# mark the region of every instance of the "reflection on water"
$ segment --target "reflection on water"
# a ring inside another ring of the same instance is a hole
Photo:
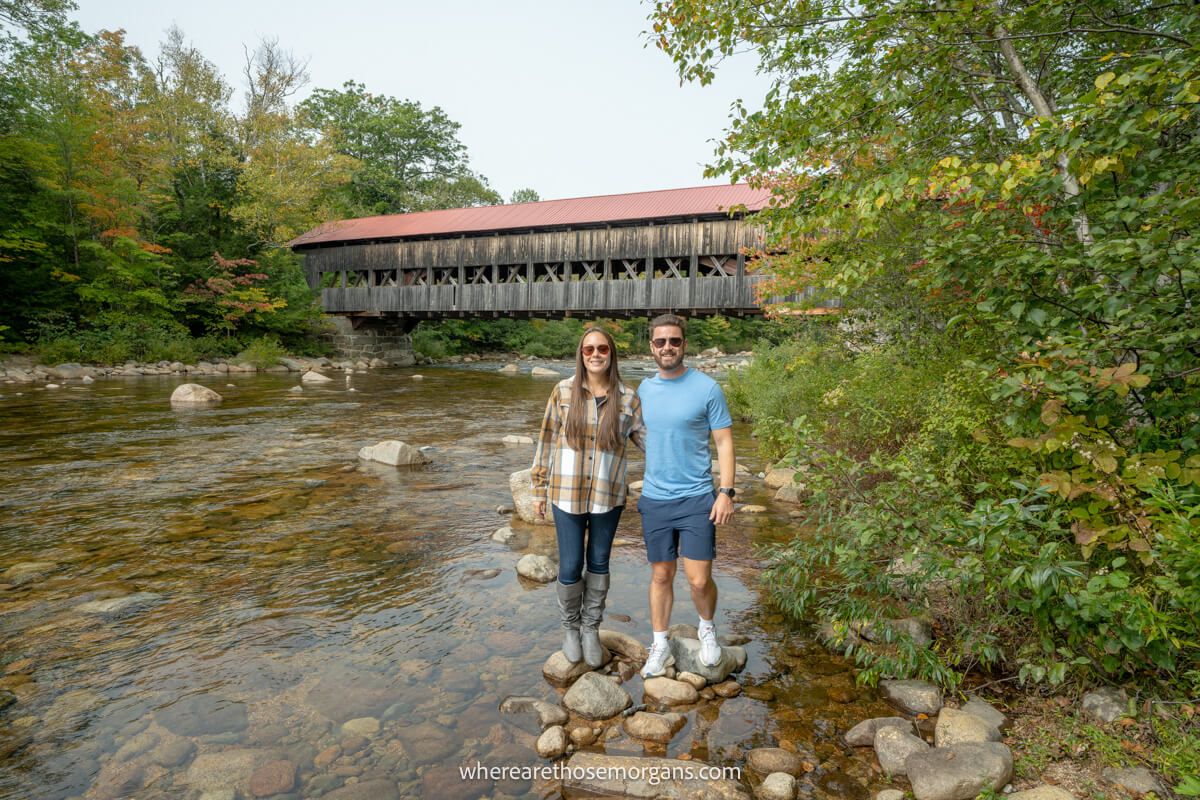
[[[508,502],[507,475],[528,466],[532,448],[503,445],[505,433],[535,434],[552,381],[467,370],[425,369],[423,382],[400,370],[354,378],[295,393],[295,376],[230,376],[208,381],[226,400],[214,410],[172,411],[166,402],[178,378],[117,379],[52,391],[0,387],[0,677],[0,796],[180,798],[236,787],[244,794],[316,797],[356,783],[371,797],[388,781],[403,797],[475,797],[457,777],[459,764],[535,764],[534,732],[496,709],[508,694],[557,697],[541,676],[541,664],[559,642],[551,588],[522,583],[512,569],[523,551],[553,552],[552,530],[535,530],[505,546],[489,538],[506,520],[496,508]],[[744,683],[761,685],[741,697],[700,705],[664,753],[738,765],[749,747],[783,743],[819,763],[813,784],[836,783],[838,796],[868,796],[862,765],[837,746],[837,733],[881,706],[857,692],[845,666],[758,604],[755,544],[790,535],[785,514],[741,517],[720,536],[721,629],[752,637]],[[638,516],[631,508],[618,532],[607,626],[648,640],[644,565]],[[430,448],[430,466],[408,471],[357,462],[357,449],[387,437]],[[488,796],[558,797],[556,785],[512,781],[484,788]],[[643,753],[643,745],[620,734],[595,748],[614,753]],[[683,579],[679,579],[675,621],[695,622]],[[736,432],[743,451],[751,449],[747,431]],[[626,684],[638,701],[640,678]]]

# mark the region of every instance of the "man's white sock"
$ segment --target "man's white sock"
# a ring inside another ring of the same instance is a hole
[[[654,645],[668,645],[668,631],[653,631],[654,642],[653,640]]]
[[[706,620],[702,616],[699,620],[698,630],[715,629],[715,626],[712,619]]]

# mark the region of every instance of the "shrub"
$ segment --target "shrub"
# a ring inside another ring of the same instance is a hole
[[[267,335],[252,340],[248,346],[238,354],[236,358],[239,362],[252,364],[260,370],[278,364],[280,359],[286,356],[287,352],[281,345],[278,337],[274,335]]]

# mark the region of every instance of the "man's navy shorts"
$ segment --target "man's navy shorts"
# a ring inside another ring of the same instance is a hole
[[[643,496],[638,499],[638,509],[642,517],[643,536],[646,546],[648,561],[652,563],[674,561],[680,556],[693,560],[712,561],[715,557],[715,525],[709,518],[715,497],[715,492],[687,498],[668,500],[655,500]]]

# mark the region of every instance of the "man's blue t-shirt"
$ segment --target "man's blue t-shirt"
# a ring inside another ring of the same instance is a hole
[[[689,368],[679,378],[667,379],[655,375],[643,381],[638,389],[646,432],[646,464],[642,495],[652,500],[668,500],[692,497],[712,492],[712,471],[709,444],[711,431],[731,427],[732,421],[723,392],[718,384],[708,375]]]

